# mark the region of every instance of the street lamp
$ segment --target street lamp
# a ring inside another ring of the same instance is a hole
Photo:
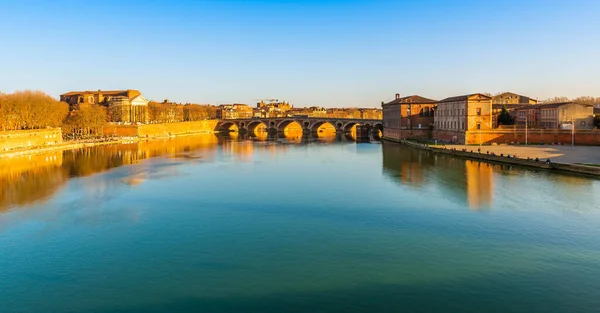
[[[571,130],[572,138],[572,146],[574,146],[574,140],[575,126],[574,121],[571,117],[572,132]]]
[[[526,121],[525,126],[525,137],[526,145],[528,145],[528,111],[527,109],[525,116]]]

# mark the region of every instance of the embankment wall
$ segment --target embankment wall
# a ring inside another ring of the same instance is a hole
[[[6,131],[0,131],[0,151],[7,151],[16,149],[31,148],[36,148],[50,146],[60,144],[62,143],[62,132],[60,128],[46,128],[48,129],[30,130]]]
[[[210,133],[214,132],[218,122],[217,120],[205,120],[201,121],[197,121],[173,123],[150,124],[138,125],[119,125],[109,124],[104,127],[104,134],[108,136],[129,137],[140,137],[144,138],[167,137],[187,134],[204,133]]]

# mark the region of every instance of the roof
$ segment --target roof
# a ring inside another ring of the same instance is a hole
[[[558,103],[553,103],[541,104],[537,106],[540,108],[556,108],[565,105],[574,103],[572,102],[560,102]]]
[[[492,97],[479,93],[474,93],[476,94],[471,94],[460,96],[451,97],[438,101],[441,102],[450,102],[465,101],[474,96],[479,96],[480,98],[491,99],[492,99]]]
[[[431,99],[416,95],[412,95],[412,96],[403,97],[399,98],[387,103],[383,104],[383,106],[397,104],[403,103],[412,104],[433,104],[437,102],[436,100]]]
[[[492,109],[501,109],[504,107],[506,107],[508,109],[515,109],[520,108],[525,106],[522,104],[509,104],[493,103],[492,105]],[[535,105],[530,105],[526,107],[532,107]]]
[[[63,94],[60,96],[69,96],[82,95],[97,94],[101,93],[104,96],[125,96],[129,98],[130,99],[132,99],[142,94],[137,90],[128,89],[126,90],[111,90],[103,91],[105,90],[87,91],[74,91]]]

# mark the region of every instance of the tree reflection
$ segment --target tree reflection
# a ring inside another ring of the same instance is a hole
[[[121,166],[138,163],[142,160],[153,157],[163,155],[180,158],[195,158],[200,152],[203,159],[214,157],[215,147],[218,143],[217,137],[211,134],[179,137],[160,140],[141,141],[129,144],[100,146],[14,158],[0,160],[0,211],[16,206],[21,206],[46,200],[54,194],[60,187],[66,183],[69,177],[87,176]]]

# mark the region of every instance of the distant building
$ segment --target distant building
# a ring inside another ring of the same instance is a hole
[[[287,112],[293,107],[290,104],[284,101],[282,102],[276,99],[269,99],[267,100],[263,100],[258,103],[257,102],[255,116],[260,117],[266,118],[279,117],[283,117],[287,116]]]
[[[253,108],[245,104],[226,104],[218,106],[217,115],[217,119],[245,119],[254,117],[254,112]]]
[[[571,129],[573,126],[575,129],[588,130],[594,128],[593,122],[594,118],[594,106],[570,102],[564,102],[562,103],[555,103],[543,104],[532,106],[524,106],[516,110],[516,124],[531,127],[553,129]]]
[[[505,92],[500,94],[493,96],[492,101],[493,104],[536,104],[539,102],[535,99],[532,99],[532,98],[517,94],[508,92]]]
[[[101,105],[107,108],[110,121],[114,122],[135,123],[146,123],[148,120],[148,101],[143,97],[139,91],[135,90],[121,90],[105,91],[100,90],[96,91],[78,91],[70,92],[60,95],[60,100],[68,103],[71,111],[75,111],[90,105]]]
[[[423,136],[426,132],[416,133],[408,130],[428,130],[433,126],[436,107],[436,102],[437,101],[416,95],[402,97],[397,93],[394,100],[387,103],[382,103],[382,115],[384,131],[383,136],[395,140],[405,139],[412,136],[419,137]]]
[[[365,108],[363,109],[359,109],[360,115],[361,115],[360,119],[371,119],[376,120],[374,119],[382,120],[383,116],[383,114],[382,109],[369,108]]]
[[[492,129],[492,98],[480,93],[447,98],[437,102],[437,110],[435,110],[434,138],[444,140],[460,143],[465,143],[466,138],[465,136],[467,131],[489,130]]]

